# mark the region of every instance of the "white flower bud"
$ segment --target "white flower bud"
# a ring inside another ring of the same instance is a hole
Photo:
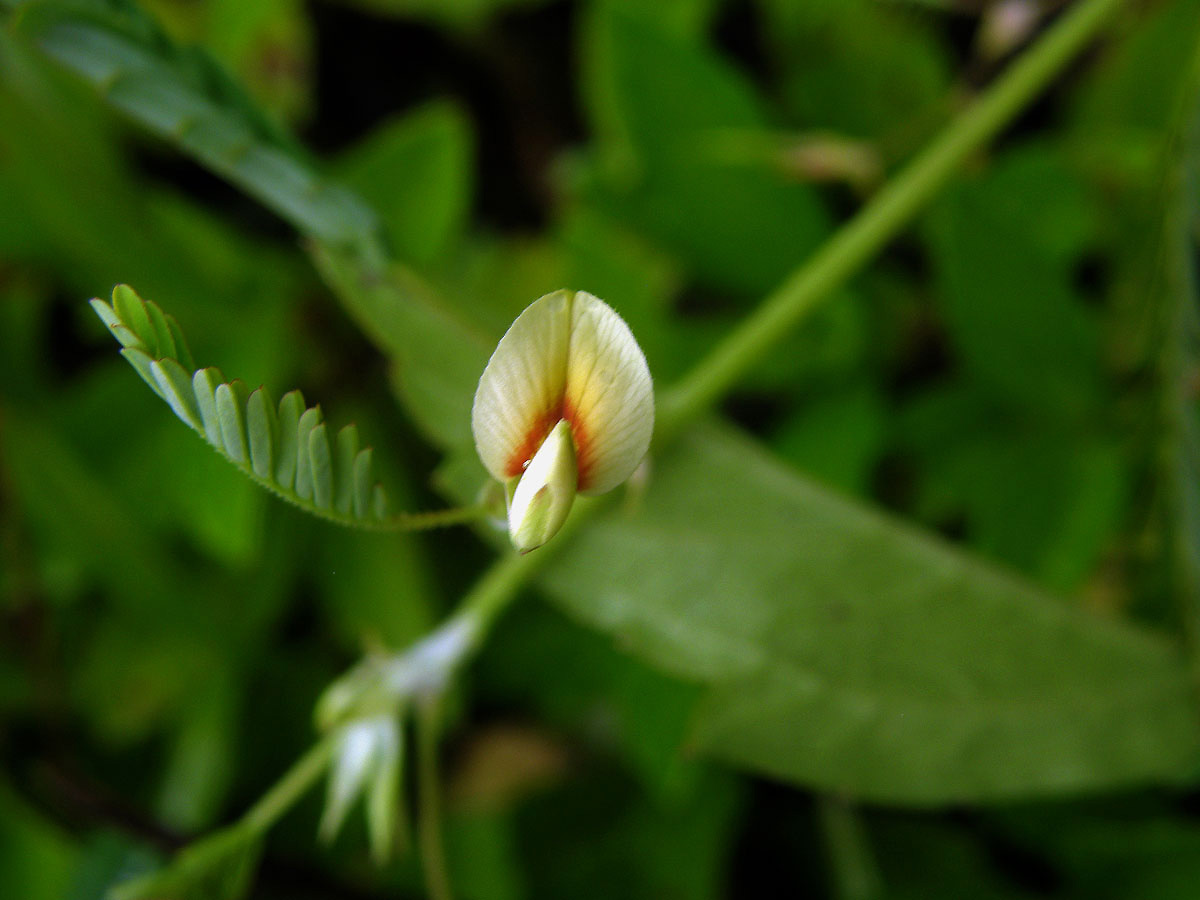
[[[569,423],[564,419],[557,423],[533,457],[523,475],[517,478],[508,509],[509,532],[513,545],[519,552],[527,552],[544,544],[560,529],[572,507],[577,487],[577,460]]]

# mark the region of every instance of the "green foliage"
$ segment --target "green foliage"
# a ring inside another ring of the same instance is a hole
[[[368,246],[376,239],[376,223],[372,212],[353,195],[315,175],[291,140],[247,99],[241,89],[204,53],[179,50],[162,33],[155,22],[131,0],[87,0],[67,4],[34,0],[5,0],[5,5],[21,13],[20,26],[49,55],[96,85],[113,105],[263,201],[280,209],[299,229],[334,242]]]
[[[1198,877],[1195,818],[1185,800],[1196,779],[1195,228],[1194,68],[1200,3],[1127,4],[1118,27],[1064,77],[1036,76],[1051,95],[991,150],[974,138],[961,175],[939,174],[930,211],[859,275],[826,271],[824,307],[745,367],[714,417],[661,442],[637,488],[583,509],[568,541],[489,565],[491,528],[421,537],[330,530],[267,498],[260,485],[331,521],[376,527],[375,482],[352,429],[334,435],[296,391],[281,401],[195,364],[176,321],[125,287],[95,307],[133,368],[204,444],[177,427],[107,354],[89,355],[98,330],[77,301],[122,280],[172,304],[199,352],[258,384],[301,384],[370,426],[392,452],[376,463],[404,506],[477,498],[486,480],[469,437],[470,395],[497,337],[528,300],[564,285],[591,290],[617,307],[641,340],[663,397],[812,254],[848,241],[835,227],[939,128],[964,140],[962,105],[999,67],[967,38],[975,19],[945,3],[834,2],[378,0],[313,5],[281,0],[0,0],[0,590],[0,896],[32,897],[185,897],[426,896],[416,859],[389,859],[412,801],[402,769],[408,723],[389,717],[365,757],[331,732],[311,753],[313,701],[348,665],[389,712],[446,690],[446,848],[451,882],[465,899],[757,896],[783,883],[804,896],[1189,898]],[[492,616],[520,594],[542,594],[455,648],[422,641],[458,596]],[[301,235],[209,180],[193,163],[232,183]],[[285,131],[283,120],[334,157],[328,169]],[[865,153],[876,175],[848,178],[850,152]]]
[[[676,254],[697,275],[717,287],[752,295],[768,290],[815,247],[826,219],[811,190],[763,166],[745,166],[729,158],[739,143],[762,138],[766,120],[750,85],[718,56],[644,18],[599,2],[586,31],[584,84],[598,141],[594,194],[598,205],[641,229]]]
[[[461,110],[443,102],[418,110],[380,127],[342,159],[338,167],[347,186],[353,188],[378,211],[397,258],[427,264],[443,256],[465,228],[472,188],[472,153],[469,123]]]
[[[374,528],[403,526],[404,517],[390,516],[384,488],[372,479],[372,448],[361,448],[356,425],[348,425],[340,430],[331,443],[320,407],[306,407],[300,391],[289,391],[276,406],[264,386],[250,392],[242,381],[225,382],[218,368],[196,369],[182,332],[173,318],[166,316],[156,304],[144,300],[125,284],[114,289],[112,307],[97,298],[91,301],[93,309],[122,345],[121,354],[182,421],[203,437],[214,449],[259,484],[306,511],[340,524]]]
[[[185,900],[239,900],[248,896],[261,847],[255,837],[236,828],[218,833],[183,850],[171,866],[163,870],[123,884],[108,893],[107,900],[157,900],[166,896]]]
[[[1167,643],[1079,612],[992,568],[828,493],[772,462],[746,440],[706,429],[661,464],[636,516],[616,516],[589,529],[545,575],[547,588],[571,615],[614,634],[624,646],[661,668],[711,685],[693,719],[692,747],[779,777],[879,801],[920,804],[1005,798],[1188,775],[1198,747],[1187,666]],[[685,572],[669,562],[679,557],[691,561]]]

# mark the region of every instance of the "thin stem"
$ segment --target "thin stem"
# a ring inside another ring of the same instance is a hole
[[[488,516],[488,511],[483,505],[475,505],[420,512],[402,512],[380,521],[378,527],[382,529],[391,529],[407,531],[428,530],[478,521]]]
[[[479,642],[486,634],[495,618],[504,610],[531,575],[548,563],[580,527],[611,499],[611,495],[603,498],[578,497],[568,519],[553,541],[534,551],[524,554],[508,553],[490,567],[464,598],[454,616],[470,618],[476,627],[475,643]]]
[[[1200,688],[1200,546],[1196,543],[1200,530],[1200,491],[1196,486],[1197,455],[1200,451],[1200,423],[1197,419],[1195,377],[1198,360],[1197,347],[1200,325],[1196,312],[1197,276],[1194,260],[1194,234],[1200,219],[1193,213],[1192,198],[1196,196],[1196,170],[1200,157],[1200,117],[1195,113],[1200,92],[1200,46],[1195,51],[1177,106],[1175,132],[1167,148],[1173,158],[1163,190],[1165,215],[1163,223],[1164,254],[1160,303],[1160,333],[1159,376],[1162,387],[1161,404],[1165,497],[1173,540],[1171,555],[1195,685]]]
[[[311,748],[277,781],[275,785],[248,810],[237,824],[259,834],[264,833],[321,777],[328,765],[334,748],[334,734],[325,737]]]
[[[440,697],[427,697],[419,704],[416,726],[418,781],[418,833],[422,863],[428,891],[432,900],[453,900],[442,837],[441,792],[438,761],[438,750],[440,723]]]
[[[915,159],[900,172],[850,222],[838,231],[809,261],[799,267],[762,305],[661,399],[656,438],[664,442],[720,400],[752,364],[794,328],[873,257],[937,191],[962,162],[995,135],[1075,56],[1123,0],[1082,0],[1070,8],[1036,45],[1019,58],[973,105],[963,112]]]
[[[817,812],[830,866],[833,895],[841,900],[872,900],[882,894],[882,888],[862,822],[856,811],[845,798],[823,795],[818,798]]]

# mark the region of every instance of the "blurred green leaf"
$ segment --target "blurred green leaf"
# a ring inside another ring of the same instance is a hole
[[[337,168],[346,184],[360,193],[379,213],[398,259],[414,263],[428,263],[446,252],[463,231],[472,196],[473,154],[470,126],[465,114],[456,106],[447,102],[437,102],[381,125],[370,136],[342,157]]]
[[[691,715],[700,692],[696,686],[677,680],[614,647],[604,635],[572,625],[552,606],[521,607],[510,613],[480,657],[476,691],[485,702],[516,703],[535,708],[542,719],[588,743],[616,753],[654,796],[665,802],[676,801],[697,788],[701,764],[685,756],[683,749]]]
[[[861,138],[877,138],[890,145],[891,153],[912,147],[937,120],[933,117],[942,112],[949,81],[948,54],[936,37],[938,20],[891,3],[880,3],[875,0],[809,0],[799,3],[783,0],[759,0],[762,16],[762,35],[777,68],[780,94],[791,117],[804,129],[830,130]]]
[[[86,841],[81,851],[79,861],[73,874],[71,891],[57,897],[62,900],[95,900],[105,897],[108,889],[113,885],[151,871],[158,860],[152,851],[114,830],[103,830],[91,835]]]
[[[365,643],[401,648],[414,642],[434,624],[430,575],[422,541],[415,536],[373,535],[338,532],[325,536],[311,561],[331,628],[346,647],[357,650]]]
[[[536,7],[545,4],[548,0],[345,0],[374,13],[404,18],[427,20],[456,28],[475,29],[482,25],[487,18],[504,12]]]
[[[210,675],[193,693],[189,703],[175,705],[183,710],[174,734],[156,805],[160,819],[173,827],[194,831],[213,825],[232,781],[236,757],[236,718],[241,701],[237,677],[240,673],[227,663],[209,666]]]
[[[112,597],[123,600],[146,615],[153,616],[163,599],[177,595],[191,579],[175,566],[157,534],[147,529],[137,515],[104,483],[103,478],[30,411],[4,409],[5,427],[0,430],[0,444],[16,495],[40,538],[48,545],[70,546]]]
[[[470,900],[519,900],[529,894],[522,868],[512,816],[482,813],[464,813],[448,819],[446,832],[447,854],[453,865],[456,891]]]
[[[646,3],[641,0],[598,0],[614,9],[618,9],[624,14],[642,17],[664,31],[680,37],[702,40],[721,4],[721,0],[657,0],[653,3]]]
[[[357,197],[317,175],[294,142],[255,108],[236,84],[202,50],[176,48],[153,21],[129,0],[77,0],[68,4],[51,0],[4,0],[7,7],[21,10],[20,28],[52,58],[91,82],[110,103],[160,136],[179,145],[255,197],[273,207],[304,232],[337,243],[366,248],[374,245],[378,225],[372,212]]]
[[[584,23],[584,86],[593,127],[598,135],[599,173],[592,195],[602,207],[637,227],[677,255],[704,284],[752,296],[768,291],[815,246],[826,230],[826,218],[815,196],[806,187],[787,182],[770,171],[731,164],[722,157],[722,144],[733,133],[762,132],[767,118],[748,82],[716,53],[670,34],[645,19],[599,2]]]
[[[1188,900],[1200,875],[1200,830],[1193,817],[1178,812],[1155,798],[1126,798],[1093,800],[1074,805],[1044,804],[999,811],[989,818],[1005,839],[1026,852],[1039,854],[1055,863],[1061,880],[1071,896],[1110,900],[1135,897],[1143,900]]]
[[[1097,324],[1073,286],[1071,264],[1061,248],[1065,241],[1082,243],[1077,235],[1089,218],[1088,206],[1076,202],[1080,191],[1067,169],[1047,164],[1031,169],[1020,156],[1011,165],[1003,158],[992,171],[952,188],[934,211],[932,236],[941,307],[949,334],[962,366],[1000,401],[1043,412],[1048,417],[1077,418],[1098,404],[1100,390]],[[1055,235],[1053,242],[1038,239],[1049,231]]]
[[[638,515],[595,522],[546,570],[542,583],[572,616],[615,635],[631,652],[672,673],[713,685],[695,720],[694,746],[720,758],[780,778],[891,803],[924,804],[997,799],[1182,778],[1200,748],[1185,665],[1172,646],[1127,626],[1079,614],[1014,578],[902,525],[824,492],[765,457],[753,443],[723,431],[703,428],[661,462]]]
[[[59,900],[67,895],[70,883],[70,873],[79,856],[78,849],[68,835],[21,802],[9,789],[7,784],[0,783],[0,889],[6,897],[19,897],[23,900]]]
[[[256,101],[282,119],[291,120],[304,117],[310,105],[313,71],[313,28],[304,5],[300,0],[210,0],[204,6],[204,34],[198,35],[213,52],[215,57],[229,66]]]
[[[475,386],[498,337],[475,325],[468,316],[448,305],[430,286],[409,270],[395,265],[384,275],[365,272],[352,258],[324,245],[314,247],[314,261],[322,275],[366,333],[395,359],[394,377],[398,390],[410,413],[428,437],[445,447],[471,447],[470,410]]]
[[[809,403],[802,403],[784,422],[773,437],[772,446],[784,458],[809,475],[847,493],[868,495],[873,470],[883,450],[886,426],[884,405],[874,388],[859,384],[817,397]]]
[[[1164,192],[1163,257],[1161,262],[1159,307],[1155,333],[1163,342],[1158,354],[1163,408],[1160,433],[1162,468],[1158,474],[1164,485],[1164,503],[1168,540],[1167,563],[1174,594],[1187,624],[1194,669],[1200,672],[1200,398],[1195,384],[1200,368],[1200,269],[1197,261],[1200,248],[1200,117],[1200,48],[1197,44],[1183,85],[1174,154]]]
[[[703,785],[683,802],[669,806],[647,801],[614,772],[600,770],[571,781],[561,790],[533,801],[518,819],[522,846],[533,848],[540,863],[527,868],[533,896],[579,898],[583,900],[618,897],[640,900],[669,897],[684,900],[715,900],[726,895],[729,841],[740,805],[740,792],[731,780],[710,772]]]

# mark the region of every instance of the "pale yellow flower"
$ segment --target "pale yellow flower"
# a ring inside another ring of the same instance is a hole
[[[538,299],[521,313],[501,340],[481,376],[472,411],[472,428],[478,452],[487,470],[506,486],[510,536],[516,548],[524,553],[543,544],[557,532],[568,515],[576,493],[601,494],[620,484],[633,473],[648,449],[653,429],[654,410],[652,382],[644,355],[625,322],[611,307],[589,293],[561,290]]]

